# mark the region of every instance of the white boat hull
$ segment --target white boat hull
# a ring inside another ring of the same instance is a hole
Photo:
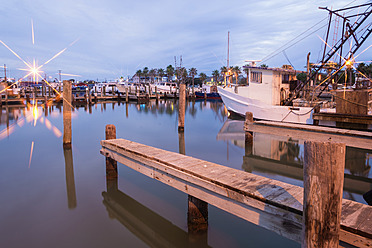
[[[312,124],[313,122],[312,118],[313,108],[309,107],[302,107],[280,106],[266,104],[259,100],[247,98],[238,94],[234,93],[232,88],[226,88],[218,87],[218,92],[220,95],[224,104],[228,110],[241,115],[244,116],[246,112],[251,112],[255,119],[275,121],[308,124]]]

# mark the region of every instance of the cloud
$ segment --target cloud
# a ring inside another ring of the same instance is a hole
[[[275,1],[253,1],[236,0],[228,2],[219,0],[196,1],[164,0],[155,1],[81,0],[48,1],[44,0],[4,1],[0,14],[7,24],[0,27],[0,38],[27,59],[37,57],[40,62],[45,61],[79,37],[79,41],[70,47],[61,55],[45,67],[45,72],[52,75],[59,69],[68,73],[82,75],[82,79],[113,79],[127,73],[131,75],[145,66],[152,68],[164,68],[170,64],[174,64],[174,56],[183,56],[183,63],[187,68],[196,67],[200,71],[208,74],[226,64],[227,48],[227,32],[230,31],[230,64],[242,66],[246,59],[261,59],[273,52],[308,28],[327,16],[327,12],[318,9],[319,5],[337,8],[347,5],[351,1],[304,1],[284,0],[279,3]],[[296,67],[302,68],[305,63],[307,53],[311,50],[314,60],[322,42],[314,35],[285,50],[287,56]],[[0,47],[0,59],[13,68],[11,72],[16,73],[17,61],[6,48]],[[281,52],[267,62],[271,67],[289,63]],[[31,41],[31,18],[34,22],[35,32],[35,46]],[[365,59],[372,54],[368,51],[363,55]],[[317,32],[322,36],[324,29]],[[353,5],[363,2],[354,1]],[[23,74],[19,71],[18,76]]]

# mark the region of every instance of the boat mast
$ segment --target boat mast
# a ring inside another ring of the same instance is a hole
[[[226,87],[226,76],[229,71],[229,39],[230,31],[228,31],[228,40],[227,55],[227,66],[226,70],[227,70],[225,73],[224,81]]]

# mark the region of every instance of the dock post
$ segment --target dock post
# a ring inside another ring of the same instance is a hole
[[[106,86],[103,86],[102,91],[103,89],[103,96],[106,96]]]
[[[319,113],[320,111],[320,105],[316,105],[314,108],[313,113],[316,114],[314,113]],[[317,120],[313,119],[313,125],[314,125],[318,126],[319,124],[319,120]]]
[[[106,157],[106,175],[107,187],[108,189],[111,188],[117,187],[117,180],[118,176],[117,171],[117,161],[116,161],[111,158]],[[116,129],[115,125],[109,124],[105,126],[105,139],[108,140],[112,139],[116,139]]]
[[[207,94],[208,93],[204,92],[204,99],[207,99]]]
[[[338,247],[339,243],[339,238],[342,202],[345,161],[346,145],[341,143],[305,141],[304,148],[304,188],[303,217],[302,230],[303,232],[302,247]]]
[[[48,104],[48,98],[46,94],[44,96],[44,104],[46,108]]]
[[[93,104],[92,103],[92,98],[91,93],[88,89],[88,97],[89,105]]]
[[[5,90],[5,104],[8,105],[8,90]]]
[[[125,100],[127,104],[129,100],[128,91],[128,87],[125,87],[125,92],[126,96]]]
[[[181,85],[180,83],[179,101],[179,109],[178,126],[178,130],[179,132],[183,132],[184,131],[185,113],[185,100],[186,102],[185,95],[186,85],[182,83]]]
[[[63,147],[66,148],[71,148],[72,134],[71,115],[72,95],[72,82],[64,79],[63,84],[63,124],[64,128],[63,139]]]
[[[159,96],[157,90],[157,86],[155,86],[155,92],[156,102],[158,102],[159,98]]]

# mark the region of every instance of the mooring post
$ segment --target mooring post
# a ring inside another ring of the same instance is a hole
[[[127,104],[129,100],[128,90],[128,87],[125,87],[125,93],[126,95],[125,100]]]
[[[72,134],[71,116],[72,96],[72,82],[64,79],[63,84],[63,124],[64,128],[63,139],[63,147],[66,148],[71,148]]]
[[[118,174],[117,171],[117,161],[111,158],[106,157],[106,179],[107,191],[117,189]],[[111,124],[107,124],[105,128],[105,139],[108,140],[112,139],[116,139],[116,127]]]
[[[320,111],[320,105],[316,105],[313,110],[313,114],[319,113]],[[319,124],[319,120],[317,120],[313,119],[313,125],[314,125],[318,126]]]
[[[92,98],[91,93],[88,89],[88,94],[89,100],[88,98],[89,104],[90,106],[92,103]]]
[[[184,131],[185,113],[185,102],[186,100],[185,95],[186,85],[182,83],[180,84],[179,101],[179,109],[178,126],[178,130],[179,132],[183,132]]]
[[[339,143],[327,142],[305,141],[304,148],[304,190],[303,213],[303,222],[302,226],[303,232],[302,247],[338,247],[339,243],[339,237],[344,177],[345,159],[346,148],[345,144]]]
[[[159,101],[159,97],[157,89],[157,86],[155,86],[155,92],[156,102],[158,102]]]

